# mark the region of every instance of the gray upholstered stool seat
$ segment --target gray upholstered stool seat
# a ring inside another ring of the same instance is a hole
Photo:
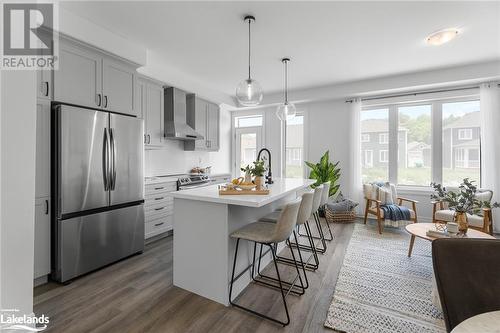
[[[259,222],[254,222],[243,227],[237,230],[230,235],[233,238],[238,238],[256,242],[263,243],[274,243],[273,236],[275,228],[275,225],[267,222],[257,221]]]
[[[266,222],[277,222],[278,219],[281,213],[281,210],[277,210],[259,219],[259,221]]]

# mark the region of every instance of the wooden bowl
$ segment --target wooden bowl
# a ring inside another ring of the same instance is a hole
[[[243,190],[251,190],[255,188],[257,186],[254,184],[250,184],[246,185],[241,184],[237,185],[237,187]]]

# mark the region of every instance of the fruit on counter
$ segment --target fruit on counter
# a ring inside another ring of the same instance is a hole
[[[232,179],[231,183],[235,185],[237,185],[238,184],[240,180],[237,178],[233,178],[235,179]]]

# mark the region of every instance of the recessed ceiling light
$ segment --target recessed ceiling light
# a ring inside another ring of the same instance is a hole
[[[455,38],[459,33],[459,30],[455,28],[448,28],[450,29],[446,29],[433,33],[426,38],[426,40],[428,44],[437,46],[448,42]]]

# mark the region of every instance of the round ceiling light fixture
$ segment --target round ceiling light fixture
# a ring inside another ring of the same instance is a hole
[[[255,17],[250,15],[244,16],[244,21],[248,23],[248,78],[240,82],[237,87],[236,92],[236,97],[239,103],[243,106],[250,107],[259,105],[263,98],[263,93],[261,85],[255,80],[251,78],[251,23],[255,21]]]
[[[288,58],[282,58],[282,62],[284,65],[284,102],[280,104],[277,108],[276,115],[281,121],[289,120],[295,117],[296,113],[296,108],[292,102],[291,104],[288,100],[288,62],[291,60]]]
[[[426,38],[426,42],[431,45],[438,46],[448,42],[455,38],[459,33],[460,31],[456,28],[448,28],[450,29],[446,29],[435,32],[430,35]]]

